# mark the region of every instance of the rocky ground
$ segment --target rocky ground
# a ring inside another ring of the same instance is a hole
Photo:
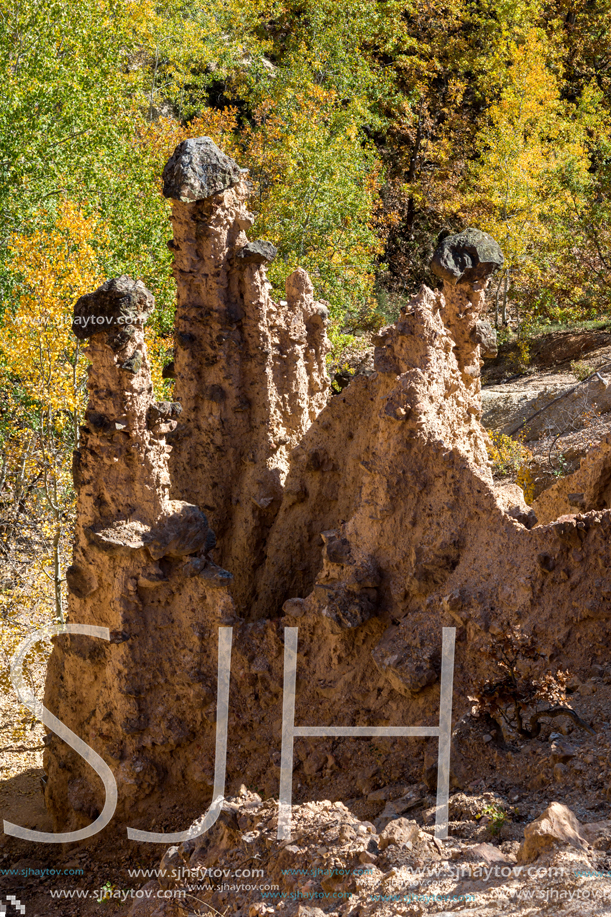
[[[603,915],[611,907],[607,849],[611,843],[611,823],[603,820],[583,825],[565,804],[554,802],[525,827],[529,802],[517,804],[495,793],[454,796],[451,803],[452,835],[446,840],[436,840],[428,824],[430,808],[393,820],[383,828],[356,818],[344,804],[325,802],[305,804],[294,811],[293,837],[278,846],[275,837],[277,806],[243,790],[243,795],[227,801],[220,821],[203,846],[186,858],[175,847],[164,859],[161,876],[144,887],[153,893],[162,888],[185,892],[185,897],[159,913],[231,914],[240,917],[277,914],[286,917],[356,917],[435,914],[477,915],[558,913],[580,915]],[[259,874],[257,880],[238,878],[246,863]],[[153,913],[146,905],[133,905],[129,917]]]
[[[466,757],[472,779],[466,788],[451,793],[449,837],[441,842],[434,837],[435,800],[427,784],[388,783],[383,771],[351,774],[352,795],[343,800],[312,799],[294,806],[291,841],[276,840],[278,803],[244,787],[227,802],[217,824],[205,835],[178,848],[134,844],[123,838],[102,837],[88,844],[57,846],[32,845],[2,835],[0,850],[0,896],[14,895],[26,905],[28,917],[117,914],[126,917],[184,917],[190,915],[249,917],[274,913],[283,917],[437,915],[561,914],[591,917],[611,913],[611,808],[609,790],[611,774],[611,668],[595,667],[587,680],[568,685],[570,704],[593,733],[562,717],[546,721],[538,738],[526,740],[508,728],[491,732],[486,718],[468,717],[455,726],[452,783],[460,782]],[[29,827],[48,828],[40,785],[41,765],[28,757],[23,773],[3,783],[3,815]],[[169,819],[157,828],[168,831],[185,829]],[[523,773],[536,774],[524,783]]]
[[[611,430],[611,334],[606,331],[584,331],[574,330],[542,335],[530,344],[527,361],[522,360],[516,342],[501,346],[497,359],[486,362],[482,372],[482,386],[483,422],[487,429],[518,438],[533,453],[530,462],[534,499],[562,476],[575,471],[584,455]],[[515,480],[515,470],[507,475]]]

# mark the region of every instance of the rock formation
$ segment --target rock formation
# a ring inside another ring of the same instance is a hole
[[[233,596],[242,612],[248,616],[254,575],[261,560],[266,534],[279,508],[291,453],[327,401],[329,387],[325,369],[327,307],[314,301],[312,284],[303,269],[288,277],[285,301],[273,302],[265,267],[276,255],[275,247],[266,241],[248,242],[245,232],[255,218],[246,210],[247,180],[210,142],[189,140],[180,145],[164,171],[164,194],[172,200],[174,271],[177,289],[175,348],[175,395],[184,411],[172,441],[178,444],[171,461],[173,493],[204,508],[218,537],[217,560],[234,573]]]
[[[110,644],[86,637],[61,635],[56,641],[46,684],[47,706],[60,710],[63,721],[102,754],[114,771],[119,789],[118,820],[137,817],[145,797],[162,783],[169,799],[179,802],[199,757],[197,748],[214,712],[213,684],[208,684],[201,662],[216,639],[218,625],[231,617],[232,603],[226,589],[231,576],[206,558],[215,541],[204,514],[195,505],[170,499],[167,434],[176,427],[181,405],[154,401],[142,325],[155,304],[151,293],[140,283],[121,276],[80,299],[75,308],[74,330],[81,339],[89,338],[89,401],[74,462],[74,479],[78,493],[76,538],[73,563],[67,571],[71,620],[110,628]],[[71,830],[91,821],[103,807],[103,788],[86,763],[59,739],[49,736],[45,764],[48,774],[47,804],[55,819]],[[204,803],[206,786],[199,767],[189,790]],[[178,759],[174,751],[180,746],[187,756]]]
[[[91,335],[90,405],[75,468],[79,495],[77,544],[70,576],[70,620],[109,625],[116,637],[110,646],[96,646],[87,638],[58,638],[47,684],[47,705],[104,756],[118,776],[120,804],[114,824],[151,828],[151,812],[160,824],[173,806],[186,823],[209,802],[214,762],[214,700],[216,689],[216,630],[222,622],[234,625],[227,778],[228,794],[244,783],[267,795],[277,793],[282,703],[284,626],[299,626],[296,723],[303,725],[437,725],[442,626],[457,627],[454,722],[469,714],[474,684],[494,674],[494,646],[508,629],[517,629],[537,646],[530,665],[540,676],[565,667],[576,673],[605,655],[611,614],[610,511],[567,516],[533,528],[535,520],[517,492],[494,487],[481,419],[479,370],[486,329],[480,322],[488,276],[503,259],[493,239],[473,230],[444,239],[434,261],[444,283],[438,292],[424,287],[378,339],[373,374],[358,377],[329,401],[324,367],[326,307],[315,301],[308,275],[299,270],[287,281],[287,302],[272,301],[264,267],[273,253],[269,243],[247,241],[247,179],[207,140],[179,146],[165,171],[165,189],[172,198],[177,292],[175,405],[153,403],[140,325],[125,342],[113,326]],[[418,781],[428,773],[433,739],[299,739],[295,743],[295,801],[311,797],[348,800],[381,768],[388,780]],[[47,753],[48,802],[58,826],[87,823],[100,804],[88,769],[53,739]],[[145,289],[120,278],[77,305],[76,315],[120,315],[126,301],[141,315],[151,307]],[[453,778],[460,786],[478,764],[457,730]],[[207,518],[218,536],[216,549]]]

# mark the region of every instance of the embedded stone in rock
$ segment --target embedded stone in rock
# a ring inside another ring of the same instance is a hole
[[[354,564],[350,544],[346,538],[339,536],[336,531],[320,533],[324,544],[324,552],[327,559],[330,563],[343,565],[350,563]]]
[[[151,314],[155,304],[154,297],[141,281],[135,281],[124,274],[104,283],[95,291],[80,297],[75,306],[72,327],[73,332],[78,339],[84,340],[97,333],[113,331],[111,346],[118,344],[122,347],[133,335],[135,325],[143,325]]]
[[[285,615],[288,615],[294,617],[299,617],[303,616],[306,610],[305,600],[301,598],[292,598],[283,603],[282,609]]]
[[[469,228],[460,233],[448,236],[439,244],[433,256],[431,269],[438,277],[453,284],[463,281],[469,283],[485,279],[503,264],[504,259],[498,243],[488,234],[476,229]]]
[[[420,634],[413,634],[404,627],[391,626],[385,632],[372,653],[372,657],[380,673],[386,676],[395,690],[403,696],[410,697],[420,692],[437,681],[440,674],[440,648]]]
[[[375,590],[369,589],[364,589],[360,591],[355,591],[341,583],[330,587],[318,584],[316,588],[324,593],[323,607],[321,613],[341,629],[351,629],[359,627],[370,619],[375,613],[376,607]]]
[[[135,375],[139,372],[142,366],[142,356],[141,352],[137,350],[134,354],[121,364],[121,369]]]
[[[208,136],[186,140],[179,144],[164,169],[163,176],[164,185],[163,190],[164,197],[187,203],[191,203],[208,198],[212,195],[230,188],[239,183],[242,177],[242,171],[235,161],[224,154]]]
[[[149,409],[147,416],[147,424],[151,427],[161,423],[167,423],[177,419],[182,412],[182,405],[178,402],[171,402],[163,401],[152,404]]]
[[[210,531],[206,516],[198,507],[178,501],[174,501],[175,512],[165,518],[160,526],[151,532],[151,537],[146,539],[147,548],[153,559],[157,560],[165,556],[184,556],[211,549],[214,544],[214,535]]]
[[[142,549],[147,542],[150,530],[146,524],[136,521],[129,522],[121,520],[105,527],[98,525],[87,527],[84,531],[86,537],[89,542],[109,554],[126,554]]]
[[[237,256],[240,261],[245,264],[263,264],[272,262],[277,256],[277,248],[270,242],[263,240],[259,240],[247,244],[239,251]]]
[[[471,335],[473,342],[481,346],[481,356],[485,359],[491,359],[497,356],[498,352],[497,334],[495,329],[486,321],[480,320],[476,322]]]
[[[90,570],[73,564],[66,569],[66,579],[69,591],[79,598],[85,598],[96,590],[98,586],[98,580],[94,573]]]
[[[518,506],[512,506],[507,509],[507,514],[523,525],[529,530],[533,528],[537,525],[538,519],[533,509],[524,510],[522,506],[516,505]]]

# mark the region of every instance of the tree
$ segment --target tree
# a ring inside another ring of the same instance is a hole
[[[100,242],[100,228],[87,219],[74,204],[64,201],[60,203],[57,219],[49,226],[47,213],[40,212],[41,228],[33,234],[16,236],[11,243],[11,253],[20,267],[19,297],[15,311],[6,315],[0,331],[0,348],[3,374],[2,385],[11,422],[4,432],[2,465],[5,488],[13,484],[12,512],[14,525],[21,514],[28,513],[36,517],[44,537],[51,542],[50,572],[46,571],[52,583],[56,616],[63,621],[62,580],[62,540],[68,532],[74,498],[71,476],[71,453],[78,446],[80,422],[86,396],[86,363],[78,342],[71,332],[73,303],[80,295],[97,287],[102,280],[97,253],[90,242],[94,234]]]
[[[508,292],[511,286],[515,295],[527,303],[545,278],[545,259],[562,257],[558,224],[570,207],[570,198],[560,179],[569,169],[573,176],[586,177],[590,163],[579,124],[560,97],[560,79],[554,68],[554,48],[539,28],[532,28],[515,44],[500,97],[488,110],[485,123],[478,135],[476,145],[479,156],[470,168],[469,187],[464,203],[470,219],[497,239],[505,256],[504,272],[498,280],[496,319],[498,325],[498,308],[499,294],[502,287],[502,322],[506,325]]]

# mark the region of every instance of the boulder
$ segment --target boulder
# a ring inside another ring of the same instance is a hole
[[[238,253],[237,258],[244,264],[263,264],[270,263],[277,257],[277,249],[272,243],[263,240],[260,240],[246,244]]]
[[[153,311],[155,302],[153,297],[141,281],[135,281],[124,274],[107,281],[93,292],[80,297],[75,305],[72,327],[73,332],[79,340],[85,340],[95,334],[103,332],[113,331],[113,341],[117,339],[117,328],[119,336],[117,342],[122,345],[133,335],[135,325],[142,326]]]
[[[524,835],[524,840],[518,851],[517,858],[519,863],[530,863],[537,859],[540,855],[548,852],[558,845],[570,845],[584,851],[588,844],[583,832],[582,826],[572,811],[566,806],[560,803],[552,802],[539,817],[525,828]]]
[[[379,845],[380,850],[384,850],[390,846],[402,847],[416,842],[420,835],[420,830],[416,822],[402,817],[390,822],[383,830],[380,834]]]

